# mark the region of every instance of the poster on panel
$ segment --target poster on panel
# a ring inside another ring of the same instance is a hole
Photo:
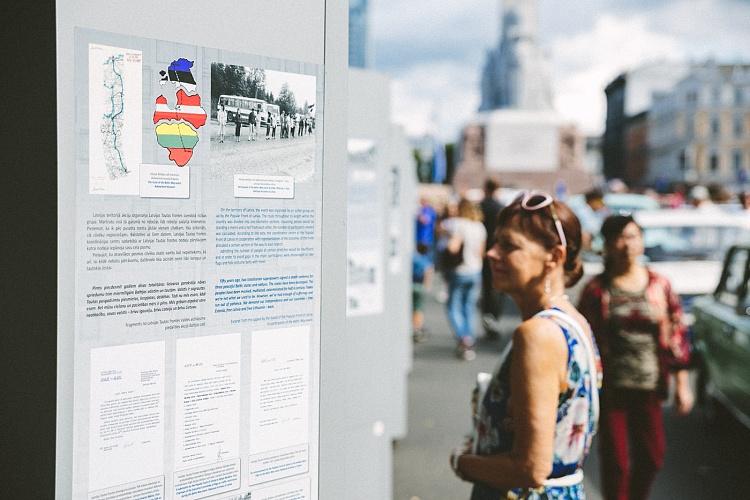
[[[322,206],[322,135],[323,69],[321,65],[77,28],[75,35],[76,149],[76,243],[73,497],[93,500],[234,498],[317,498],[310,481],[317,472],[320,275],[320,222]]]
[[[367,139],[348,139],[348,187],[347,210],[347,317],[381,314],[384,307],[384,259],[383,196],[377,166],[377,149],[374,141]]]

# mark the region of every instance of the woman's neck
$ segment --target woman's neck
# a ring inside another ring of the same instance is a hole
[[[640,273],[643,267],[641,263],[636,260],[632,260],[628,259],[620,262],[615,262],[612,266],[610,272],[610,277],[614,279],[615,278],[630,276]]]
[[[556,305],[560,302],[568,300],[565,290],[564,285],[560,284],[551,286],[551,288],[548,294],[543,289],[537,288],[521,292],[517,294],[511,294],[512,298],[519,308],[523,321],[529,319],[542,310],[547,309]]]

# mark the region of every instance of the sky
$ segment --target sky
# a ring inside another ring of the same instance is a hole
[[[549,58],[555,108],[565,119],[577,124],[587,134],[594,135],[603,132],[605,107],[604,87],[621,72],[647,62],[674,60],[702,62],[711,57],[720,63],[750,62],[750,0],[539,0],[539,43]],[[392,107],[394,120],[403,125],[409,135],[435,134],[445,141],[456,141],[461,127],[475,114],[479,101],[479,84],[486,51],[497,44],[499,37],[500,0],[370,0],[370,23],[374,68],[392,77]]]
[[[265,69],[265,83],[266,89],[271,91],[277,98],[283,85],[286,82],[293,93],[298,107],[303,106],[305,101],[310,105],[315,104],[316,100],[316,78],[315,76],[283,72]]]

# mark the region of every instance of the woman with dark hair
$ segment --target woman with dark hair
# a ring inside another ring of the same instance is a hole
[[[674,372],[676,380],[675,402],[679,414],[687,414],[692,407],[693,397],[688,380],[687,366],[690,352],[679,299],[666,278],[653,272],[641,263],[644,247],[642,230],[631,216],[613,214],[604,221],[601,232],[605,242],[605,271],[587,284],[580,299],[579,309],[589,322],[600,347],[605,376],[602,403],[600,442],[604,495],[607,500],[635,500],[647,498],[656,473],[662,467],[665,450],[665,441],[661,402],[667,395],[670,372]]]
[[[498,218],[495,243],[489,251],[494,288],[510,296],[519,307],[523,318],[501,360],[500,366],[478,404],[474,434],[465,449],[451,456],[452,467],[458,476],[474,483],[471,500],[496,500],[502,498],[540,499],[545,498],[584,499],[582,466],[597,426],[600,371],[596,348],[587,322],[565,296],[565,288],[574,285],[582,276],[582,264],[580,260],[581,228],[577,218],[567,206],[544,193],[530,191],[501,211]]]

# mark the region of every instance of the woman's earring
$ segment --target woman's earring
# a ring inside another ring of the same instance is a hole
[[[550,295],[552,290],[551,289],[551,281],[548,277],[545,281],[544,287],[544,291],[545,295]]]

